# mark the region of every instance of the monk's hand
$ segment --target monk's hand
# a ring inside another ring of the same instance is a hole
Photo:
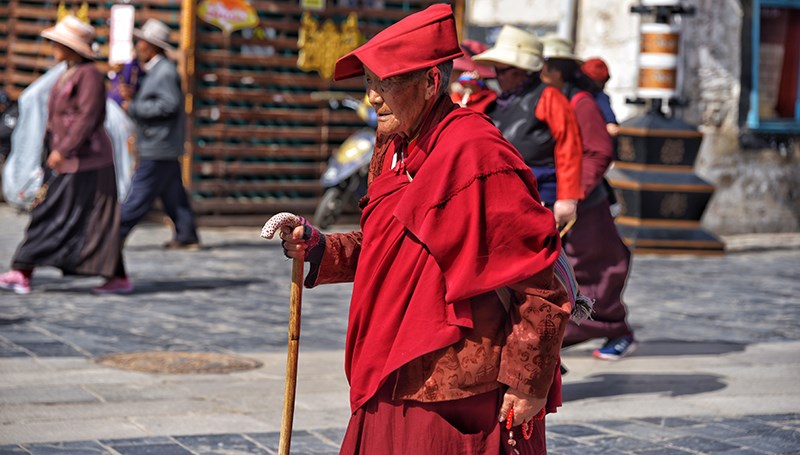
[[[320,264],[325,245],[324,237],[319,230],[303,217],[286,212],[282,212],[270,218],[262,230],[261,237],[271,239],[277,231],[282,241],[282,245],[285,255],[290,258],[297,258],[314,263]]]
[[[555,201],[553,208],[553,212],[557,227],[560,229],[571,222],[577,219],[577,199],[563,199]]]
[[[518,426],[525,422],[529,422],[541,412],[546,404],[547,398],[537,398],[533,396],[525,394],[513,388],[509,388],[504,395],[498,418],[500,422],[505,422],[510,413],[513,408],[512,426]]]

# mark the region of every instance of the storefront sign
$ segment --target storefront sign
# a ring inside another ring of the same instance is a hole
[[[119,4],[111,7],[110,14],[109,53],[108,59],[111,66],[127,63],[133,58],[133,34],[135,10],[133,5],[123,5]]]
[[[198,7],[198,15],[202,20],[222,29],[227,35],[234,31],[249,28],[254,28],[259,22],[258,14],[253,6],[246,0],[203,0]]]

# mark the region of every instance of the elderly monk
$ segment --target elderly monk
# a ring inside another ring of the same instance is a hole
[[[336,62],[335,80],[363,76],[369,100],[378,114],[378,140],[371,166],[359,231],[324,235],[304,220],[298,228],[280,228],[286,255],[312,262],[305,286],[350,281],[354,283],[346,342],[345,367],[353,413],[340,452],[344,454],[546,454],[543,415],[560,405],[559,349],[570,312],[570,299],[552,271],[562,248],[552,214],[540,202],[534,175],[518,153],[484,114],[454,105],[446,91],[453,60],[461,55],[451,6],[438,4],[403,19]]]

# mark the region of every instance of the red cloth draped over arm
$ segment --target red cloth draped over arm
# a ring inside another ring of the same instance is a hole
[[[581,156],[582,152],[581,135],[575,116],[567,98],[556,88],[548,86],[543,91],[535,111],[536,118],[544,122],[548,125],[552,136],[556,142],[554,154],[557,180],[557,186],[556,191],[558,200],[573,199],[582,199],[584,195],[581,185]]]

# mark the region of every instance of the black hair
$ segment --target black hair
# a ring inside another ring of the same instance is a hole
[[[546,60],[547,65],[552,69],[559,72],[561,75],[566,87],[572,87],[592,93],[598,92],[598,86],[587,76],[581,71],[579,62],[572,59],[552,58]]]

